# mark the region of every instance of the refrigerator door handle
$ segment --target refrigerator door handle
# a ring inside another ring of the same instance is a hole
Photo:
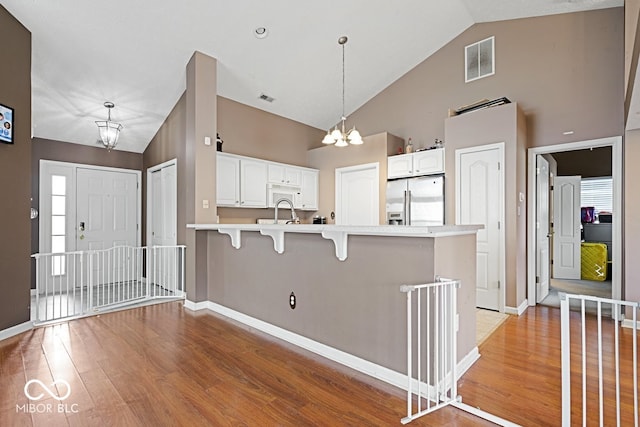
[[[410,190],[406,190],[408,191],[405,191],[405,208],[404,206],[405,213],[405,225],[411,225],[412,220],[411,217],[411,200],[412,196]]]

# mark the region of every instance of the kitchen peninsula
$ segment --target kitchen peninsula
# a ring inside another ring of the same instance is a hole
[[[192,307],[207,308],[235,319],[391,383],[396,383],[400,377],[396,373],[406,373],[406,294],[400,292],[400,285],[432,282],[436,276],[459,279],[462,283],[457,299],[459,319],[458,358],[464,369],[476,359],[475,326],[476,234],[478,226],[407,227],[401,226],[345,226],[314,224],[288,225],[264,224],[189,224],[207,244],[199,246],[198,259],[206,263],[206,272],[207,294],[206,301],[188,302]]]

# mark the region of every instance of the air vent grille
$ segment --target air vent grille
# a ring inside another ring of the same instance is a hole
[[[465,47],[465,82],[469,82],[495,74],[495,59],[494,54],[495,38],[493,36],[472,44]]]
[[[267,95],[263,93],[263,94],[260,95],[259,98],[260,99],[270,103],[274,101],[274,98]]]

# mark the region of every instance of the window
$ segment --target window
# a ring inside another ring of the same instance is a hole
[[[51,182],[51,253],[64,253],[66,250],[66,177],[61,175],[51,175]],[[65,274],[65,256],[56,256],[52,258],[52,275],[57,276]]]
[[[602,178],[586,178],[581,180],[581,207],[594,207],[596,212],[604,211],[605,212],[613,212],[613,179],[610,177],[606,177]]]

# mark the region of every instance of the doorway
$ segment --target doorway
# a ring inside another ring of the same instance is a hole
[[[559,307],[558,292],[577,293],[618,299],[622,297],[621,251],[622,159],[622,136],[528,149],[528,167],[529,219],[527,223],[528,241],[528,297],[529,305],[540,303]],[[585,189],[589,180],[608,181],[609,187],[608,194],[608,206],[599,210],[612,212],[602,215],[603,225],[593,223],[582,215],[585,207],[591,206],[593,202],[585,198]],[[541,190],[537,173],[540,156],[557,164],[551,167],[549,220],[541,216],[539,194]],[[590,267],[582,264],[584,250],[588,251],[591,242],[600,248],[604,247],[606,275],[600,270],[600,277],[597,281],[585,279],[585,270]],[[545,221],[550,225],[551,250],[548,264],[550,291],[547,297],[540,282],[545,279],[540,273],[542,264],[547,262],[540,257],[541,248],[539,228]],[[608,229],[608,237],[585,237],[585,228]]]
[[[505,301],[504,289],[505,277],[504,249],[505,245],[504,222],[504,167],[504,143],[500,143],[455,150],[456,167],[456,224],[480,224],[484,226],[477,234],[476,307],[503,312]]]
[[[336,221],[336,225],[379,225],[380,219],[380,213],[379,163],[372,163],[336,169],[336,186],[335,191]]]

